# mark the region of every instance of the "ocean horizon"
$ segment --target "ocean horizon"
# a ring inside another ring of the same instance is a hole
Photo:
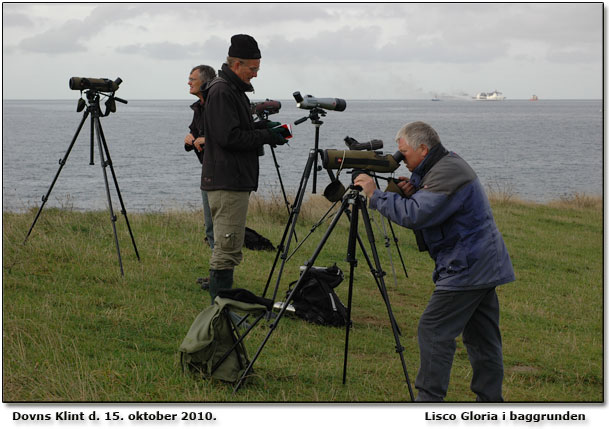
[[[347,100],[347,108],[342,112],[327,110],[319,129],[318,149],[347,149],[343,139],[348,136],[362,142],[377,139],[384,141],[383,153],[394,153],[397,149],[394,136],[404,123],[420,120],[427,122],[437,130],[445,147],[463,157],[474,169],[487,188],[505,192],[524,200],[546,202],[576,194],[603,195],[603,100],[578,99],[529,101],[525,100],[483,101],[467,99],[434,101],[423,99],[395,100]],[[127,210],[133,212],[197,209],[201,207],[199,187],[201,167],[195,155],[184,151],[183,142],[193,115],[189,106],[195,99],[164,99],[128,100],[128,104],[117,103],[116,112],[100,119],[121,193]],[[3,100],[3,211],[20,212],[39,206],[54,177],[83,116],[76,111],[77,97],[70,99],[48,100]],[[268,118],[274,121],[293,124],[304,117],[305,121],[292,127],[294,135],[289,144],[276,148],[277,168],[268,145],[260,161],[259,196],[281,196],[280,177],[291,202],[298,189],[309,152],[315,145],[315,127],[308,117],[310,111],[297,108],[294,100],[278,99],[283,104],[280,112]],[[87,119],[53,189],[46,207],[65,207],[76,210],[102,210],[108,207],[96,140],[94,144],[94,165],[90,165],[90,119]],[[317,193],[321,194],[329,183],[328,174],[323,170],[317,172]],[[108,169],[113,207],[117,207],[119,201]],[[394,172],[395,176],[409,176],[409,172],[402,166]],[[347,186],[351,176],[343,173],[339,179]],[[312,194],[312,176],[305,193]]]

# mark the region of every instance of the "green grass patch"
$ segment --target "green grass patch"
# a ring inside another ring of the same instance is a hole
[[[3,401],[22,401],[249,402],[410,401],[386,308],[360,251],[355,276],[347,384],[342,384],[345,329],[318,326],[287,317],[283,318],[256,362],[254,374],[236,395],[229,384],[182,374],[177,350],[195,316],[210,303],[208,294],[200,290],[195,279],[207,276],[210,250],[204,243],[202,211],[128,214],[142,261],[137,261],[123,217],[117,223],[125,274],[120,275],[109,213],[45,209],[26,245],[22,243],[36,212],[3,214]],[[507,401],[603,402],[603,212],[598,200],[579,195],[573,200],[541,205],[501,198],[493,200],[493,211],[512,258],[518,281],[499,288],[505,367],[504,396]],[[390,247],[397,283],[379,227],[380,215],[375,214],[374,228],[392,308],[402,332],[405,359],[413,385],[418,367],[417,322],[434,288],[431,279],[433,264],[427,254],[418,252],[412,232],[394,226],[408,274],[406,278],[394,246]],[[282,201],[252,201],[247,224],[278,245],[288,216]],[[235,285],[261,295],[276,253],[244,250],[244,262],[235,270]],[[476,400],[469,388],[471,370],[464,346],[459,339],[447,400],[456,402]],[[284,298],[289,283],[297,279],[299,266],[309,259],[330,222],[319,225],[286,264],[277,298]],[[315,265],[337,264],[348,274],[346,259],[348,220],[342,218]],[[322,198],[311,197],[304,206],[296,229],[300,244],[329,206]],[[262,323],[245,340],[251,356],[269,330]],[[349,277],[336,290],[346,304]],[[273,292],[274,280],[267,295]]]

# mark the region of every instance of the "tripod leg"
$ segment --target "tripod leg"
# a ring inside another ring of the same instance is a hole
[[[109,151],[103,131],[102,127],[100,122],[98,122],[99,135],[103,144],[103,147],[106,155],[107,163],[110,169],[115,187],[121,207],[121,212],[125,218],[126,223],[134,249],[135,253],[139,262],[140,258],[139,254],[127,215],[127,213],[120,190],[116,176],[111,159]]]
[[[392,234],[396,248],[402,264],[406,279],[407,277],[408,279],[408,275],[406,267],[398,244],[398,240],[393,227],[392,222],[388,219],[388,224],[392,233]]]
[[[376,267],[376,271],[379,276],[379,283],[381,286],[381,293],[385,302],[392,329],[396,345],[396,351],[400,357],[402,367],[408,388],[411,400],[414,401],[414,396],[403,353],[404,348],[401,344],[399,337],[399,330],[391,306],[387,292],[385,283],[383,278],[381,265],[375,245],[374,237],[364,198],[360,196],[358,203],[362,212],[362,216]]]
[[[285,313],[290,302],[303,281],[306,275],[314,264],[316,259],[320,253],[331,234],[347,205],[347,201],[345,200],[327,230],[324,236],[309,261],[307,261],[305,270],[301,274],[299,279],[288,296],[283,306],[273,322],[271,323],[269,331],[250,362],[250,363],[235,386],[233,392],[237,392],[245,378],[251,370],[255,362],[259,356],[279,322]]]
[[[101,132],[101,128],[99,116],[99,112],[93,112],[93,120],[95,123],[95,127],[97,130],[97,138],[99,151],[100,161],[102,168],[109,210],[111,217],[114,235],[121,275],[124,276],[124,272],[123,267],[116,227],[116,217],[113,210],[106,168],[108,164],[105,159],[102,145]]]
[[[274,272],[280,253],[283,261],[277,277],[275,288],[273,294],[272,301],[275,302],[276,297],[278,290],[281,277],[286,260],[288,254],[292,236],[295,235],[295,227],[304,197],[306,188],[311,171],[313,163],[317,158],[317,151],[313,150],[310,150],[307,162],[305,166],[296,197],[295,203],[291,211],[290,216],[283,235],[282,240],[278,248],[277,254],[266,284],[262,297],[265,297],[269,285]]]
[[[383,299],[385,300],[385,295],[383,292],[381,285],[379,281],[379,277],[376,273],[376,270],[372,262],[369,257],[359,233],[357,233],[357,240],[363,255],[371,272]],[[351,217],[351,212],[346,208],[345,212],[350,221]],[[398,332],[401,336],[401,334],[398,326]]]
[[[285,190],[279,169],[280,167],[277,161],[276,155],[273,146],[269,146],[271,147],[271,152],[273,157],[274,163],[277,173],[280,185],[280,186],[286,207],[289,215],[291,214],[290,206]],[[298,241],[297,237],[296,240]]]
[[[387,234],[387,230],[385,226],[385,222],[383,217],[381,217],[380,222],[380,230],[382,231],[384,240],[384,246],[386,249],[390,264],[391,265],[394,282],[396,289],[398,286],[397,277],[395,268],[390,247],[391,246],[389,238]],[[377,224],[378,227],[378,222],[376,216],[371,216]]]
[[[60,166],[46,194],[42,198],[42,203],[28,232],[24,240],[23,244],[25,244],[31,233],[44,207],[57,180],[62,169],[65,164],[81,130],[89,114],[89,110],[88,109],[84,111],[83,117],[63,158],[59,160]]]
[[[95,138],[94,140],[95,130],[95,122],[92,118],[92,120],[90,124],[90,160],[89,165],[94,165],[94,144]],[[95,109],[95,107],[90,105],[90,109]],[[97,113],[94,112],[93,116],[95,116]]]
[[[356,240],[359,240],[357,229],[358,219],[358,210],[351,200],[352,208],[350,219],[350,224],[347,253],[347,261],[350,265],[350,273],[348,295],[347,318],[347,322],[345,336],[344,359],[343,370],[343,384],[346,384],[347,365],[348,357],[349,340],[350,328],[352,324],[351,318],[352,300],[353,290],[354,270],[357,265],[357,261],[355,253],[356,249]]]

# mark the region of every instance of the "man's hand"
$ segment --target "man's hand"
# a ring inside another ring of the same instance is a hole
[[[416,191],[415,187],[410,183],[408,178],[404,177],[398,177],[399,183],[398,181],[397,185],[402,191],[407,198],[411,197]]]
[[[360,186],[367,197],[370,198],[372,195],[375,189],[377,189],[376,185],[373,179],[369,175],[365,174],[359,174],[354,181],[354,185]]]
[[[205,137],[198,137],[193,143],[197,151],[200,152],[203,150],[205,143]]]
[[[184,144],[187,146],[191,146],[193,145],[195,140],[194,136],[190,133],[185,137],[184,142]]]
[[[269,131],[271,135],[273,138],[272,142],[270,142],[271,146],[275,147],[278,145],[282,145],[288,142],[289,141],[285,138],[284,134],[289,134],[289,131],[283,128],[270,128]]]

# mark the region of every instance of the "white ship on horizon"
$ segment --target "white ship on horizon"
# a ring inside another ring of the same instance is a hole
[[[506,97],[502,95],[502,93],[496,90],[495,91],[487,93],[486,92],[482,92],[478,93],[475,98],[473,99],[478,100],[502,101],[505,100]]]

